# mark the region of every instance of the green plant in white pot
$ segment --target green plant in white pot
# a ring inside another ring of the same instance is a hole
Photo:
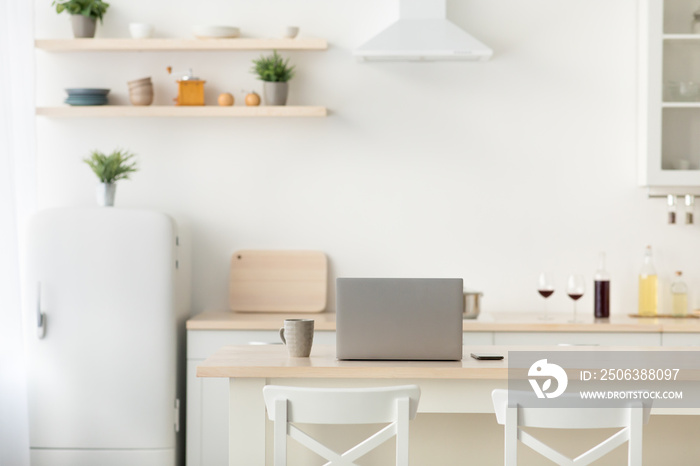
[[[90,167],[100,180],[100,183],[97,188],[97,200],[99,205],[104,206],[113,206],[114,204],[116,189],[116,181],[129,179],[129,175],[137,171],[136,163],[131,160],[136,156],[126,151],[118,150],[113,151],[110,155],[106,155],[96,150],[91,152],[91,156],[82,160]]]
[[[99,0],[66,0],[64,1],[54,0],[52,6],[56,6],[56,12],[60,14],[65,11],[71,15],[73,33],[75,38],[92,38],[95,34],[97,20],[103,21],[103,16],[107,10],[110,4]]]
[[[254,65],[250,72],[257,74],[258,78],[264,82],[263,87],[263,94],[266,105],[286,105],[288,93],[288,81],[294,77],[295,71],[295,67],[289,65],[289,57],[285,60],[274,50],[272,55],[266,57],[262,56],[258,59],[253,61]]]

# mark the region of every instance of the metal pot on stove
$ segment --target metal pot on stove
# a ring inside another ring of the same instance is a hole
[[[480,312],[480,306],[481,298],[484,294],[482,292],[468,291],[464,291],[464,302],[463,319],[476,319]]]

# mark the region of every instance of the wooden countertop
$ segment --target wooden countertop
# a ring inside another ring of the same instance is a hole
[[[634,318],[627,316],[613,316],[609,319],[595,320],[591,315],[582,323],[569,323],[570,314],[564,313],[552,314],[553,320],[547,321],[538,320],[539,314],[531,313],[514,313],[490,313],[480,315],[477,320],[463,320],[463,331],[468,332],[588,332],[592,333],[609,332],[636,333],[700,333],[700,319],[688,318]],[[278,330],[286,318],[306,318],[315,319],[315,330],[335,331],[335,313],[279,314],[241,313],[226,311],[207,311],[193,317],[187,321],[187,330]]]
[[[309,358],[292,358],[288,356],[286,348],[280,345],[254,346],[224,346],[197,367],[197,377],[242,378],[294,378],[413,379],[468,379],[499,380],[508,379],[508,351],[581,351],[581,347],[523,346],[474,346],[464,347],[463,361],[340,361],[336,359],[335,346],[325,345],[314,345]],[[587,347],[585,351],[676,351],[683,350],[700,352],[700,347],[643,347],[618,346],[614,347]],[[505,359],[500,361],[476,360],[470,357],[470,352],[485,352],[505,355]]]

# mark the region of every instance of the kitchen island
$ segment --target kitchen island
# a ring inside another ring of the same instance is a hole
[[[230,346],[222,348],[197,367],[197,377],[229,379],[229,465],[266,465],[266,452],[272,447],[266,440],[266,424],[262,387],[267,384],[307,386],[380,386],[416,383],[421,387],[422,394],[418,410],[420,414],[452,415],[457,414],[482,415],[476,419],[496,428],[490,394],[494,388],[507,388],[508,360],[496,361],[477,361],[469,357],[470,352],[494,352],[507,355],[510,350],[538,350],[581,351],[580,347],[551,347],[465,346],[464,360],[452,362],[399,361],[337,361],[334,346],[315,344],[310,358],[289,358],[283,346]],[[645,347],[598,347],[585,349],[589,351],[607,350],[631,351],[671,351],[673,348]],[[502,449],[502,443],[497,435],[488,451],[493,459],[494,449]],[[441,454],[445,461],[454,461],[448,449],[434,452],[436,459]],[[700,348],[683,348],[692,351],[700,351]],[[482,452],[473,451],[472,455],[478,457]],[[693,411],[675,414],[697,414]],[[306,459],[294,464],[305,464]],[[434,464],[453,464],[440,462]]]

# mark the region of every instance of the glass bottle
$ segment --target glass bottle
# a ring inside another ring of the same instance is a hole
[[[667,197],[668,213],[668,223],[671,224],[675,224],[676,222],[676,196],[674,195],[668,195]]]
[[[691,23],[691,32],[695,34],[700,34],[700,8],[694,12],[693,15],[693,19]]]
[[[651,246],[647,246],[644,255],[644,262],[639,275],[639,315],[644,316],[653,316],[657,315],[658,303],[657,295],[658,284],[657,275],[652,262],[652,253]]]
[[[682,279],[682,271],[676,271],[676,277],[671,285],[672,303],[672,315],[677,316],[685,316],[688,312],[688,295],[687,297],[688,288],[686,284]]]
[[[604,252],[600,252],[599,267],[594,276],[594,312],[595,318],[608,318],[610,310],[609,308],[610,288],[610,276],[606,270],[605,261],[606,257]]]

